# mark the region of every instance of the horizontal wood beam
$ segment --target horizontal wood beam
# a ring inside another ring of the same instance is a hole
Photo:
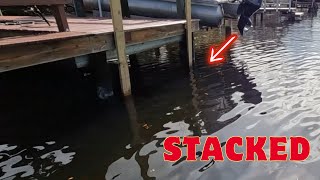
[[[0,51],[2,51],[1,48],[8,47],[25,47],[32,44],[40,44],[44,43],[45,44],[51,41],[62,41],[70,39],[79,38],[84,38],[90,36],[96,36],[100,37],[101,36],[106,38],[107,41],[109,36],[113,36],[112,32],[107,33],[95,34],[91,34],[83,32],[64,32],[58,33],[46,32],[49,33],[45,35],[46,31],[28,31],[24,29],[22,30],[15,30],[11,31],[16,33],[14,34],[19,34],[20,31],[22,35],[28,33],[30,34],[39,34],[41,35],[34,36],[18,37],[14,37],[6,39],[0,39]],[[134,30],[129,30],[125,31],[126,43],[131,44],[154,40],[172,36],[179,35],[184,32],[184,28],[185,24],[175,24],[171,25],[167,25],[163,27],[156,27],[146,28]],[[195,31],[199,30],[199,21],[194,20],[192,24],[192,30]],[[5,32],[10,33],[9,29]]]
[[[0,6],[20,6],[37,5],[59,5],[68,4],[72,2],[71,0],[0,0]]]
[[[135,54],[163,46],[167,44],[169,44],[177,42],[182,41],[183,37],[183,34],[182,34],[180,35],[179,35],[171,37],[149,41],[148,41],[141,43],[134,44],[130,44],[126,46],[126,55],[130,55]],[[111,49],[113,50],[109,50],[105,53],[107,53],[107,58],[108,60],[115,59],[117,58],[117,54],[115,49]]]
[[[104,51],[107,51],[111,54],[109,58],[115,55],[115,48],[113,33],[91,34],[76,32],[63,32],[59,33],[55,33],[43,34],[35,36],[16,37],[0,39],[0,72],[3,72],[30,66],[51,62]],[[126,54],[132,54],[161,46],[167,43],[180,41],[174,38],[180,38],[185,32],[184,24],[176,24],[163,27],[155,27],[143,29],[126,31],[125,34],[127,44],[126,49]],[[194,31],[199,30],[198,21],[194,21],[193,26],[192,25]]]
[[[158,27],[145,29],[137,30],[129,32],[126,32],[126,43],[140,43],[145,41],[149,39],[156,39],[178,35],[182,34],[185,32],[184,28],[184,24],[180,24],[176,25],[172,25],[170,26]]]
[[[90,54],[108,50],[114,48],[113,37],[109,35],[101,35],[78,37],[60,40],[50,41],[46,41],[42,43],[37,43],[21,44],[18,46],[8,46],[0,47],[0,72],[3,72],[36,65],[70,58],[78,56]]]

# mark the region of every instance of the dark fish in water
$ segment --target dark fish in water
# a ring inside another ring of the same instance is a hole
[[[241,35],[243,35],[243,33],[245,26],[251,26],[252,24],[250,18],[256,11],[260,9],[262,2],[262,0],[243,0],[239,6],[237,10],[237,14],[241,16],[240,17],[238,21],[238,28],[240,32]]]

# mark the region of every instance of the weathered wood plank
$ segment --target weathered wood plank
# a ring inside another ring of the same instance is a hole
[[[71,0],[1,0],[0,2],[0,6],[20,6],[37,5],[62,5],[66,4],[71,3]]]
[[[130,44],[127,45],[126,49],[126,53],[127,55],[131,55],[146,51],[152,49],[156,48],[169,44],[177,42],[182,41],[182,40],[184,36],[184,32],[183,34],[171,37],[162,38],[149,41],[146,41],[142,43]],[[107,58],[108,60],[117,58],[117,54],[115,49],[113,49],[107,51]]]
[[[138,30],[136,31],[126,32],[127,42],[128,43],[136,43],[143,42],[149,39],[155,39],[179,35],[185,32],[183,23],[179,25],[166,26],[162,27],[152,28]]]
[[[12,46],[0,46],[0,72],[3,72],[25,67],[51,62],[74,57],[109,50],[114,48],[113,39],[112,35],[104,35],[92,35],[80,37],[69,38],[61,40],[58,39],[53,41],[44,40],[40,43],[35,43],[23,44]]]
[[[71,31],[76,32],[83,32],[90,33],[94,34],[99,33],[113,32],[112,19],[107,19],[77,18],[68,18],[68,22]],[[31,25],[26,26],[16,25],[12,25],[8,26],[0,24],[0,30],[11,30],[9,29],[16,30],[22,30],[39,31],[58,32],[54,24],[55,21],[53,17],[46,17],[49,22],[53,24],[52,26],[48,26],[46,23],[42,23],[43,21],[41,18],[33,16],[34,17],[28,16],[0,16],[0,21],[14,21],[18,22],[33,21],[38,23]],[[132,31],[136,31],[144,29],[167,27],[173,25],[185,25],[186,21],[184,20],[178,20],[168,19],[164,20],[154,19],[125,19],[124,21],[123,19],[124,29],[127,32]],[[198,27],[199,23],[199,20],[192,20],[193,26]],[[197,28],[192,27],[196,30]]]
[[[30,31],[30,33],[38,33],[42,35],[32,36],[18,37],[14,37],[7,39],[0,39],[0,48],[7,46],[12,46],[16,47],[27,48],[26,45],[34,43],[39,43],[37,44],[46,43],[52,41],[66,40],[71,38],[88,36],[92,35],[93,36],[97,35],[98,36],[110,36],[114,33],[106,31],[106,33],[97,33],[93,34],[79,31],[66,32],[56,33],[51,33],[45,34],[44,35],[45,31]],[[139,43],[146,41],[150,41],[178,35],[184,34],[184,24],[173,24],[173,25],[154,27],[149,28],[145,29],[131,30],[125,32],[126,41],[128,44]],[[192,31],[199,30],[198,21],[193,21],[192,27]],[[27,31],[26,29],[18,30],[15,29],[15,33],[19,31],[26,33]],[[5,30],[8,31],[10,30]]]
[[[60,32],[64,32],[69,31],[69,28],[66,15],[64,9],[64,5],[69,3],[72,1],[62,0],[1,0],[0,3],[0,7],[3,6],[19,6],[38,5],[50,5],[51,7],[52,12],[56,20],[57,25]]]
[[[131,85],[129,72],[129,68],[125,51],[126,46],[125,41],[125,35],[123,27],[123,23],[121,7],[121,2],[118,0],[110,0],[110,10],[111,12],[114,31],[114,36],[117,52],[119,63],[119,69],[121,85],[122,91],[124,96],[128,96],[131,95]]]
[[[115,50],[114,38],[112,24],[110,20],[83,19],[70,19],[73,30],[72,32],[51,33],[45,34],[46,32],[40,28],[41,31],[30,31],[31,34],[25,36],[9,37],[0,39],[0,72],[2,72],[25,67],[69,58],[104,51]],[[127,20],[125,36],[127,44],[127,55],[131,52],[140,52],[149,49],[149,47],[154,47],[168,40],[185,34],[185,21],[173,20],[167,20],[163,21],[159,20]],[[13,26],[8,26],[16,31],[23,31],[25,34],[29,27],[20,28]],[[198,21],[192,21],[192,30],[195,31],[199,29],[199,25]],[[106,27],[107,28],[111,26],[111,28],[101,32],[95,25],[99,23],[102,23],[100,28]],[[32,36],[33,33],[39,34],[35,36]],[[16,18],[8,18],[14,20]],[[78,22],[80,26],[76,26]],[[90,29],[86,29],[86,27],[90,27]]]
[[[13,50],[17,49],[16,46],[6,46],[3,41],[0,45],[0,72],[3,72],[25,67],[56,61],[78,56],[105,51],[107,51],[107,55],[108,59],[117,58],[117,53],[115,49],[113,37],[112,35],[86,36],[73,38],[68,35],[69,38],[62,41],[58,39],[55,41],[49,41],[45,37],[41,43],[34,43],[30,42],[22,44],[18,47],[19,51],[12,53]],[[129,55],[141,52],[167,44],[180,41],[182,40],[182,35],[185,33],[181,33],[181,35],[147,41],[142,43],[132,44],[127,45],[126,50],[126,54]],[[9,45],[12,39],[8,39],[8,43]],[[69,32],[65,33],[58,33],[61,34],[68,34]]]
[[[70,39],[86,37],[90,36],[94,36],[89,34],[78,32],[62,32],[60,33],[52,33],[34,36],[21,36],[17,37],[5,38],[0,39],[0,50],[5,47],[11,47],[15,48],[20,47],[25,47],[31,44],[44,44],[51,41],[53,42],[62,40],[66,40]]]

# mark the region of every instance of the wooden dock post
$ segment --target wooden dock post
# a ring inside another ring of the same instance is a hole
[[[231,28],[231,20],[227,19],[225,21],[225,37],[226,39],[230,36],[232,31]]]
[[[122,16],[123,18],[127,17],[125,18],[130,18],[131,16],[128,4],[128,0],[121,0]],[[134,72],[138,71],[139,67],[138,69],[139,64],[138,66],[138,60],[136,54],[131,54],[133,55],[129,55],[130,66],[132,70],[133,69]],[[135,81],[135,77],[133,75],[133,82]]]
[[[193,39],[192,24],[191,19],[192,21],[191,10],[191,0],[185,0],[185,6],[186,22],[186,26],[187,40],[188,54],[189,66],[191,67],[193,64],[193,57],[194,59],[193,52]]]
[[[178,18],[182,19],[186,19],[186,40],[181,42],[180,45],[181,53],[187,53],[189,67],[191,67],[193,64],[194,57],[193,42],[193,37],[191,17],[191,0],[177,0],[176,2],[177,6]],[[185,51],[185,46],[187,50],[187,52],[185,52]]]
[[[53,14],[56,20],[57,25],[60,32],[64,32],[69,31],[69,26],[67,21],[66,14],[64,9],[64,5],[62,4],[58,4],[60,5],[55,5],[51,7],[52,11]]]
[[[124,96],[128,96],[131,95],[131,87],[129,69],[125,50],[126,46],[125,41],[125,35],[123,27],[123,21],[121,8],[121,4],[119,0],[110,0],[110,10],[111,12],[114,31],[114,36],[117,53],[119,62],[119,66],[120,82],[122,90]]]

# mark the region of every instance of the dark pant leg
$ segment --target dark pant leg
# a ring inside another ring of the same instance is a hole
[[[243,31],[245,26],[247,25],[251,26],[252,23],[251,22],[250,18],[254,12],[255,13],[260,7],[260,6],[252,4],[253,3],[248,2],[244,2],[243,4],[242,2],[240,6],[239,4],[238,12],[241,13],[238,23],[238,28],[240,32],[241,35],[243,35]]]

